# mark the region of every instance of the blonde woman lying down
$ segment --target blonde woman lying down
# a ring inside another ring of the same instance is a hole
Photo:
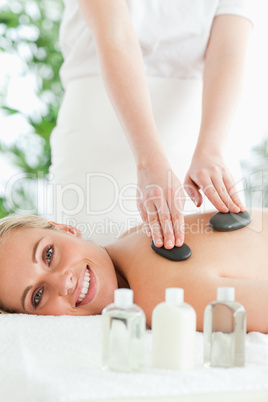
[[[212,213],[185,216],[185,241],[192,249],[192,255],[187,261],[177,262],[166,260],[151,249],[150,240],[144,232],[142,226],[126,234],[114,243],[103,247],[81,239],[78,231],[71,227],[48,223],[45,219],[33,216],[25,217],[8,217],[0,221],[1,242],[0,247],[0,299],[2,311],[43,315],[83,315],[100,314],[103,308],[113,300],[114,290],[118,287],[129,287],[133,289],[135,302],[145,310],[148,325],[150,326],[152,311],[156,304],[164,300],[164,292],[167,287],[184,287],[186,301],[193,306],[197,314],[197,330],[202,331],[203,325],[203,314],[205,306],[216,298],[216,288],[220,286],[233,286],[236,291],[236,300],[243,304],[247,312],[247,330],[268,333],[268,320],[267,316],[268,302],[268,210],[252,212],[253,218],[250,225],[242,229],[230,232],[214,232],[207,223]],[[256,230],[255,212],[261,220],[262,229]]]

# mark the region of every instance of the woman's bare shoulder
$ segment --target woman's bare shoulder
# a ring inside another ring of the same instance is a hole
[[[143,223],[141,224],[140,224],[136,226],[131,228],[122,234],[118,239],[119,240],[124,238],[134,233],[138,233],[141,232],[146,233],[145,228]]]

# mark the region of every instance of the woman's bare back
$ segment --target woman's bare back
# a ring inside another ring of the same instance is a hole
[[[192,255],[188,260],[180,262],[169,261],[160,256],[151,249],[150,244],[151,240],[145,235],[141,227],[125,236],[107,248],[117,270],[127,281],[129,285],[134,291],[135,302],[143,308],[146,314],[148,326],[150,325],[152,311],[156,304],[164,300],[165,287],[184,287],[186,301],[194,307],[197,313],[197,329],[202,330],[204,309],[207,304],[216,299],[216,290],[218,286],[234,286],[236,290],[236,300],[240,302],[245,306],[248,316],[248,330],[268,332],[268,319],[266,319],[266,307],[268,303],[268,211],[254,210],[252,214],[252,224],[242,229],[230,232],[215,232],[208,226],[209,217],[214,213],[198,214],[185,217],[185,243],[189,245],[192,251]]]

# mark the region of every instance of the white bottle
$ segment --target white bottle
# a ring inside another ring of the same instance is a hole
[[[145,315],[141,308],[133,303],[133,291],[130,289],[117,289],[114,293],[114,303],[109,305],[102,310],[103,332],[103,366],[112,370],[119,371],[140,371],[144,365],[144,338],[146,327],[146,320]]]
[[[185,370],[194,368],[195,364],[195,346],[196,324],[196,314],[194,309],[188,304],[184,302],[184,290],[179,288],[167,288],[165,292],[165,302],[161,303],[155,307],[152,316],[152,366],[156,368]]]
[[[239,303],[235,301],[235,289],[231,287],[221,287],[217,289],[217,301],[210,303],[206,308],[204,314],[204,324],[203,328],[204,336],[204,363],[205,367],[226,367],[244,366],[245,362],[245,348],[246,326],[246,313],[244,307]]]

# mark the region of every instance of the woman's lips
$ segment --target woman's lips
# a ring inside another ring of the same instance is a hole
[[[79,298],[83,285],[85,274],[88,266],[86,266],[82,272],[78,281],[78,283],[77,288],[75,292],[74,301],[75,305],[79,304],[78,303]]]
[[[81,276],[81,280],[80,278],[81,285],[83,282],[83,281],[85,274],[87,268],[89,269],[90,277],[90,279],[88,291],[84,298],[81,302],[76,301],[76,306],[79,307],[89,303],[93,300],[96,294],[97,290],[97,281],[93,271],[92,270],[89,266],[87,266],[84,272]],[[80,283],[79,284],[78,290],[79,290],[77,298],[78,296],[78,299],[82,288],[82,285],[80,287]]]

